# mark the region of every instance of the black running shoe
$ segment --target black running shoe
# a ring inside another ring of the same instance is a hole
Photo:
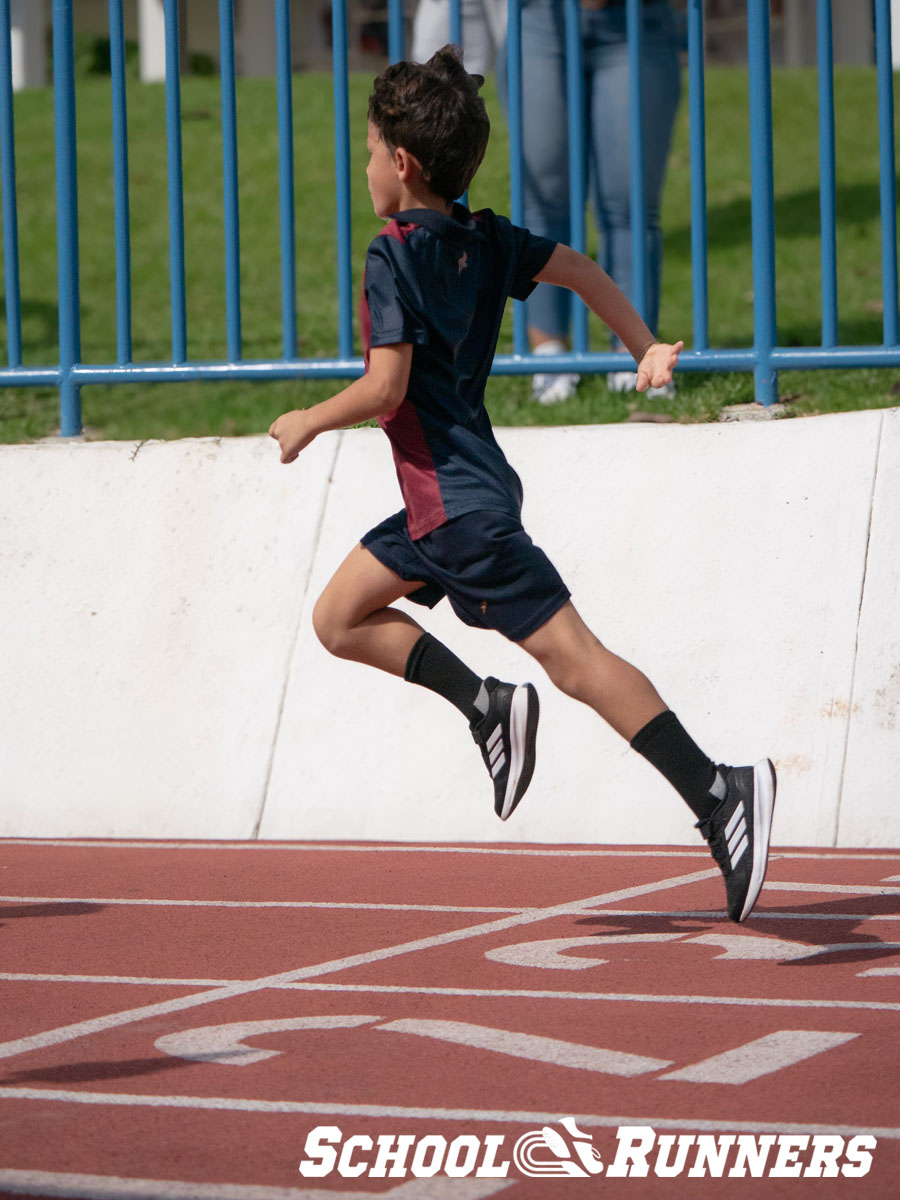
[[[733,921],[742,922],[749,916],[757,899],[765,877],[776,788],[776,777],[773,763],[766,758],[753,767],[719,768],[726,781],[727,793],[715,811],[697,824],[724,876],[729,916]]]
[[[470,723],[473,738],[480,748],[486,766],[494,782],[495,797],[494,808],[501,820],[505,820],[511,815],[529,786],[535,766],[535,743],[539,712],[537,691],[532,684],[517,685],[500,682],[491,676],[484,680],[490,703],[487,714]]]

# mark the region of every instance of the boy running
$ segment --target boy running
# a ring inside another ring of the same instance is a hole
[[[669,780],[689,806],[724,876],[729,917],[742,922],[752,910],[765,876],[775,790],[775,769],[767,759],[752,767],[718,766],[701,751],[643,673],[604,647],[580,618],[556,569],[521,525],[522,485],[496,442],[483,400],[507,297],[524,300],[539,281],[571,288],[621,339],[638,364],[638,391],[668,383],[684,343],[658,344],[628,300],[594,261],[564,245],[535,236],[486,209],[473,214],[453,199],[465,192],[482,160],[490,133],[487,113],[478,91],[484,79],[467,73],[449,46],[425,64],[396,63],[376,78],[368,116],[368,185],[376,214],[388,222],[368,249],[361,317],[367,372],[338,394],[308,409],[284,413],[269,428],[287,464],[319,434],[375,418],[390,440],[405,508],[368,532],[339,567],[316,604],[312,620],[318,637],[331,654],[378,668],[441,694],[465,716],[493,781],[495,811],[505,821],[521,801],[533,774],[539,702],[535,688],[481,677],[394,604],[401,597],[432,608],[444,595],[465,624],[497,630],[532,655],[560,690],[590,706]]]

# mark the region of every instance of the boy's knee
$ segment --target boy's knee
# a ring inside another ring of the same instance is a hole
[[[312,619],[313,628],[320,642],[325,649],[334,656],[341,657],[345,644],[345,628],[327,599],[324,593],[315,604]]]
[[[565,640],[537,648],[529,648],[554,685],[565,694],[576,699],[580,699],[602,667],[604,650],[600,643],[592,635],[579,643],[570,643]]]
[[[570,658],[555,657],[546,663],[542,664],[553,684],[566,695],[574,698],[578,698],[582,689],[583,673],[582,665]]]

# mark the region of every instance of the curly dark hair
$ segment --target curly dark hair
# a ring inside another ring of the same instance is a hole
[[[465,192],[483,159],[490,132],[490,124],[484,102],[478,94],[485,78],[467,72],[462,65],[460,49],[447,44],[423,64],[401,62],[391,65],[375,79],[373,92],[369,100],[368,117],[381,139],[392,152],[401,147],[414,156],[421,165],[424,183],[438,196],[451,202]]]

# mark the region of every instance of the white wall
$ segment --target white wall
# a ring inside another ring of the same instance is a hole
[[[584,708],[556,693],[519,647],[459,624],[446,605],[416,613],[480,672],[535,680],[543,702],[538,767],[529,796],[509,824],[493,817],[490,784],[467,728],[453,708],[424,690],[325,654],[313,635],[308,614],[321,586],[364,530],[400,505],[388,448],[377,429],[322,437],[292,467],[282,467],[267,438],[0,447],[0,835],[194,837],[692,843],[691,816],[660,778]],[[895,517],[900,497],[900,410],[745,424],[500,430],[498,436],[526,482],[525,525],[559,566],[583,615],[608,644],[645,669],[700,743],[720,761],[776,760],[781,778],[773,840],[783,845],[900,845],[900,819],[891,788],[900,766],[900,534]]]

